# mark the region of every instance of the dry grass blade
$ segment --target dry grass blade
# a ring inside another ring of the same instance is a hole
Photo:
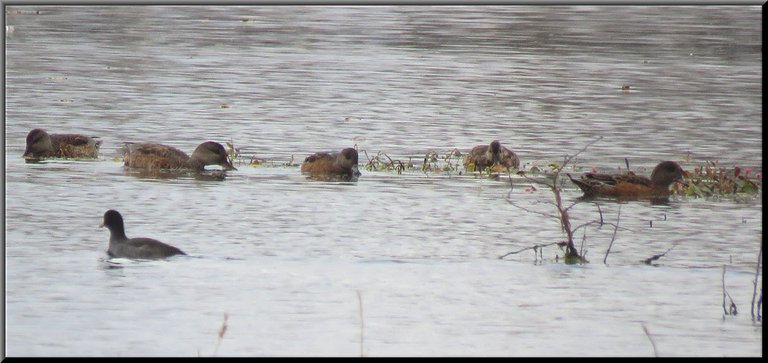
[[[727,291],[725,285],[726,265],[723,265],[722,282],[723,299],[723,303],[724,317],[728,315],[734,316],[738,314],[737,308],[733,300],[730,295]],[[730,305],[726,310],[726,296],[730,301]]]
[[[644,323],[641,323],[642,328],[648,338],[651,343],[655,357],[658,357],[658,354],[656,345],[652,337]]]
[[[358,290],[356,290],[357,295],[358,299],[359,310],[360,326],[360,357],[364,357],[364,325],[363,310],[363,306],[361,292]]]
[[[757,293],[757,289],[758,281],[760,274],[760,268],[762,257],[762,245],[761,243],[759,252],[758,257],[755,274],[753,282],[754,286],[753,294],[751,306],[751,315],[753,321],[761,321],[760,311],[762,299],[762,287],[760,297],[757,302],[757,308],[755,308],[756,303],[755,300]]]
[[[218,338],[215,349],[213,354],[215,357],[217,353],[220,345],[226,333],[228,326],[227,324],[228,320],[228,314],[224,312],[224,319],[218,333]]]

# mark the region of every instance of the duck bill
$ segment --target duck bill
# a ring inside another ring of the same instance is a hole
[[[224,169],[225,171],[234,170],[239,170],[233,166],[230,161],[226,161],[225,163],[221,165]]]
[[[25,151],[22,156],[25,159],[36,159],[32,150],[29,147],[25,149]]]

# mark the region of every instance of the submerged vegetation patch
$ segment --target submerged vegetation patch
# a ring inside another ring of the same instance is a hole
[[[558,162],[532,162],[522,166],[518,169],[505,167],[497,164],[475,171],[472,162],[464,166],[464,155],[456,148],[442,152],[429,150],[422,156],[407,156],[407,158],[393,158],[383,150],[370,155],[367,150],[359,149],[366,159],[362,167],[369,171],[390,171],[400,175],[406,172],[418,172],[426,174],[468,175],[500,180],[503,175],[510,177],[516,175],[525,178],[537,177],[546,179],[562,167]],[[685,170],[685,181],[676,183],[672,186],[671,194],[686,197],[702,198],[735,196],[740,197],[760,194],[762,190],[762,172],[748,167],[737,167],[728,168],[718,165],[717,161],[706,161],[701,165]],[[293,153],[286,162],[261,158],[253,154],[245,154],[231,141],[226,143],[227,154],[233,164],[253,166],[292,167],[299,165],[302,158],[296,159]],[[568,169],[590,171],[595,172],[595,168],[580,167],[573,163]],[[691,159],[686,159],[686,164],[691,165]]]

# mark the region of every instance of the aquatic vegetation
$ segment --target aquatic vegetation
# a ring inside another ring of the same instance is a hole
[[[368,162],[365,166],[365,169],[369,171],[378,170],[393,170],[400,174],[407,169],[413,169],[413,161],[409,158],[408,162],[404,163],[400,160],[394,160],[387,155],[387,154],[380,151],[375,155],[371,158],[368,154],[366,150],[361,150],[365,155]]]
[[[233,166],[236,162],[238,166],[245,164],[252,167],[264,166],[269,162],[269,166],[288,167],[296,166],[293,162],[295,157],[292,155],[287,163],[283,163],[275,164],[275,162],[262,158],[257,157],[256,154],[249,154],[241,152],[241,148],[236,147],[231,138],[229,142],[226,143],[226,151],[228,157]]]
[[[756,194],[761,192],[762,188],[762,172],[753,173],[751,168],[741,168],[737,166],[730,170],[724,167],[717,166],[717,162],[707,161],[704,165],[695,167],[692,171],[686,171],[685,176],[685,183],[677,183],[673,186],[672,194],[685,196],[702,197],[723,196],[739,194]]]
[[[481,175],[483,174],[502,173],[507,173],[517,169],[513,168],[507,168],[499,164],[493,164],[485,167],[477,172]],[[465,169],[467,173],[469,173],[475,170],[475,164],[469,162]]]
[[[239,148],[235,148],[234,143],[230,138],[230,142],[226,142],[226,153],[230,163],[233,163],[236,159],[240,159],[240,150]],[[242,161],[238,160],[238,165],[240,165]]]
[[[429,151],[425,154],[423,163],[421,169],[424,172],[428,172],[439,173],[444,172],[449,173],[456,172],[461,173],[461,160],[463,156],[459,150],[454,149],[442,156],[435,151]],[[455,156],[457,160],[453,160]]]
[[[408,171],[419,171],[426,173],[463,175],[465,173],[477,176],[486,176],[491,179],[500,180],[500,174],[516,175],[540,182],[541,177],[551,182],[555,175],[564,170],[565,165],[559,162],[541,161],[523,165],[519,168],[509,168],[496,164],[475,172],[473,163],[462,165],[463,154],[456,148],[442,153],[431,149],[425,153],[420,164],[414,162],[414,156],[409,156],[407,160],[394,158],[384,151],[379,151],[373,155],[369,155],[366,150],[360,150],[366,157],[365,169],[369,171],[395,171],[398,175]],[[671,195],[695,198],[725,196],[748,197],[762,192],[762,172],[736,166],[732,168],[723,167],[712,161],[706,161],[704,165],[698,166],[684,172],[685,182],[678,182],[672,185]],[[231,141],[226,143],[227,157],[234,163],[253,166],[296,167],[294,156],[284,163],[260,158],[253,154],[246,155]],[[685,155],[681,160],[687,164],[692,162],[690,155]],[[583,169],[571,160],[569,169]],[[539,190],[532,184],[525,190],[531,192]],[[625,170],[630,170],[628,161]],[[598,171],[592,168],[593,173]]]

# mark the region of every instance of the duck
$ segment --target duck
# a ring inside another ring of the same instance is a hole
[[[99,138],[80,134],[49,134],[44,129],[36,128],[29,132],[26,138],[26,146],[23,157],[27,159],[58,158],[98,158],[98,152],[102,142]]]
[[[355,178],[361,175],[358,166],[358,153],[356,149],[352,148],[346,148],[337,153],[331,152],[318,152],[306,157],[302,164],[300,169],[302,173],[312,176],[333,176],[348,179]]]
[[[207,141],[200,144],[193,152],[191,156],[176,148],[162,144],[152,143],[126,143],[124,158],[124,165],[127,167],[144,169],[149,170],[172,169],[190,169],[197,172],[203,172],[205,165],[221,165],[225,170],[237,170],[232,164],[228,157],[227,152],[221,144],[211,141]]]
[[[125,233],[123,217],[118,211],[111,209],[106,211],[103,217],[103,221],[99,227],[107,227],[110,232],[109,246],[107,252],[110,257],[119,258],[144,259],[155,259],[164,258],[176,255],[186,255],[186,253],[176,247],[166,244],[155,239],[143,237],[132,238],[128,238]]]
[[[630,172],[623,174],[608,174],[586,173],[579,179],[574,179],[571,175],[567,174],[570,180],[582,190],[585,198],[602,197],[641,198],[665,198],[669,196],[670,192],[669,188],[672,183],[683,180],[685,173],[679,164],[673,161],[663,161],[656,166],[652,172],[650,178]]]
[[[494,140],[488,145],[480,145],[476,146],[465,156],[464,163],[465,169],[473,165],[474,171],[481,171],[488,167],[493,167],[497,164],[505,168],[519,168],[520,162],[519,157],[511,150],[501,145],[498,140]]]

